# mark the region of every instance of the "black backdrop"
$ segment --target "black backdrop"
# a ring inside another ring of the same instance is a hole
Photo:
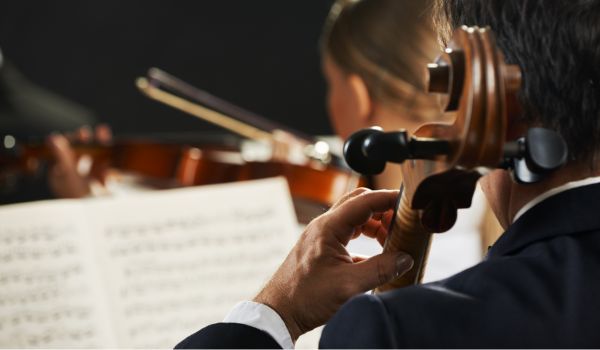
[[[216,129],[202,122],[160,105],[140,95],[134,87],[134,78],[145,73],[148,67],[156,66],[214,94],[253,111],[307,133],[324,134],[331,132],[325,109],[325,88],[319,65],[318,37],[332,0],[203,0],[199,1],[115,0],[92,1],[70,0],[55,1],[13,0],[0,2],[0,45],[5,55],[30,79],[92,109],[100,120],[110,123],[117,134],[121,133],[199,131]]]

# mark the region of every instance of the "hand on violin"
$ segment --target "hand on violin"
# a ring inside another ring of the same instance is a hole
[[[265,304],[275,310],[284,321],[294,342],[302,334],[327,322],[342,305],[353,296],[370,290],[410,270],[413,264],[412,258],[404,253],[384,253],[368,258],[352,257],[345,248],[350,240],[363,234],[383,242],[387,234],[387,230],[399,192],[395,191],[373,191],[361,188],[343,197],[326,213],[313,220],[307,227],[291,252],[265,287],[253,301]]]
[[[74,133],[65,135],[59,134],[54,134],[48,137],[47,143],[55,159],[49,170],[48,179],[50,188],[56,197],[61,198],[79,198],[87,196],[91,193],[91,183],[97,180],[100,184],[104,184],[108,168],[106,164],[96,164],[92,163],[87,169],[82,169],[80,161],[71,146],[71,142],[88,143],[95,141],[101,143],[109,143],[112,137],[110,128],[105,125],[98,125],[93,132],[87,127],[82,127]]]

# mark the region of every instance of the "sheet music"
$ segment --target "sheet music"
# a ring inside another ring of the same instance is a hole
[[[31,204],[4,206],[0,212],[0,347],[20,348],[25,347],[116,347],[106,312],[107,303],[101,292],[100,277],[96,269],[89,243],[90,235],[84,221],[80,220],[85,214],[78,201],[50,201]]]
[[[250,299],[257,293],[285,257],[297,237],[296,221],[286,181],[280,178],[241,183],[137,194],[125,197],[84,200],[59,200],[0,207],[0,347],[76,347],[80,348],[117,347],[167,348],[206,325],[220,321],[237,301]]]
[[[94,213],[95,241],[109,296],[118,345],[122,347],[170,347],[202,327],[221,320],[236,302],[253,298],[285,257],[296,239],[296,220],[286,182],[281,178],[244,183],[210,186],[194,189],[175,190],[114,200],[98,201],[89,204]]]

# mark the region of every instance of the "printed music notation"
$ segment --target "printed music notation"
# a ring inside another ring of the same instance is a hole
[[[7,223],[0,230],[0,347],[171,347],[186,336],[207,324],[220,321],[237,301],[250,299],[256,294],[288,252],[296,237],[297,226],[286,182],[280,178],[237,184],[139,194],[134,196],[80,201],[66,200],[0,207],[0,222]],[[26,218],[36,217],[35,223]]]
[[[99,275],[95,274],[85,237],[81,232],[85,231],[79,220],[64,220],[64,214],[79,216],[81,209],[69,201],[54,203],[38,203],[0,207],[0,297],[0,347],[51,347],[96,346],[101,344],[116,345],[109,334],[108,322],[93,292],[97,287]]]

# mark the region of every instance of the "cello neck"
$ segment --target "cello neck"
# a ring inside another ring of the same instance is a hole
[[[408,197],[404,191],[401,197],[386,241],[383,250],[385,252],[402,252],[406,253],[412,257],[414,261],[412,269],[400,277],[378,287],[374,292],[382,292],[420,283],[422,279],[425,268],[431,242],[432,233],[423,227],[420,218],[419,211],[411,208]]]

